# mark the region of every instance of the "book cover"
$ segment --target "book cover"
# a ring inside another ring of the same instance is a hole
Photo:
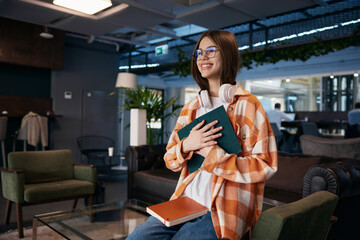
[[[188,197],[183,197],[176,199],[150,206],[146,208],[147,212],[161,221],[162,223],[168,227],[172,226],[189,221],[196,218],[206,214],[208,212],[208,208],[198,203],[192,199]]]
[[[219,132],[223,135],[216,139],[218,145],[228,153],[237,154],[243,151],[237,139],[236,135],[234,131],[231,123],[223,106],[221,106],[195,119],[190,123],[178,131],[178,135],[180,140],[188,136],[193,127],[194,127],[199,123],[205,119],[205,125],[213,121],[218,120],[218,123],[214,126],[217,127],[221,126],[224,128]],[[197,170],[201,165],[205,157],[197,154],[193,154],[193,158],[189,159],[187,163],[190,174],[191,173]]]

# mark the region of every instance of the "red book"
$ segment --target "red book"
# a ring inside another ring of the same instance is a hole
[[[176,199],[150,206],[146,208],[147,212],[158,219],[168,227],[176,225],[196,218],[206,214],[208,210],[208,208],[200,204],[188,197],[183,197]]]

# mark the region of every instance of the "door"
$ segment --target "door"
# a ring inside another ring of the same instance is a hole
[[[113,95],[110,97],[109,92],[102,90],[83,90],[82,96],[81,121],[81,136],[90,135],[94,135],[108,137],[114,139],[116,144],[117,138],[117,97]]]

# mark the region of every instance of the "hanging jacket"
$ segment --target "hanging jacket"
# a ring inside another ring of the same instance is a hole
[[[44,148],[45,147],[48,146],[48,128],[47,117],[43,117],[38,114],[33,112],[30,112],[24,116],[22,120],[20,129],[19,130],[18,139],[20,139],[27,140],[28,144],[36,147],[40,142]]]

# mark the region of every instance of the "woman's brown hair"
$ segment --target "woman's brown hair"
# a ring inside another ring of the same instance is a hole
[[[197,50],[202,39],[207,37],[216,44],[216,46],[221,52],[222,67],[221,74],[220,85],[225,83],[229,83],[233,85],[236,83],[236,76],[239,69],[240,63],[240,54],[238,49],[238,45],[234,34],[228,31],[218,30],[211,30],[203,33],[196,45],[195,50]],[[194,79],[199,86],[201,90],[209,90],[209,84],[207,79],[202,77],[198,69],[197,64],[197,59],[193,57],[191,61],[191,72]]]

